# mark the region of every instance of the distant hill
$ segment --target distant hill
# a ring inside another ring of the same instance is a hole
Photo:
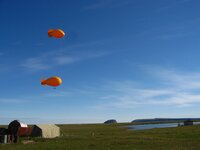
[[[114,119],[111,119],[106,121],[105,120],[104,124],[109,124],[116,123],[118,122]]]
[[[188,120],[196,121],[200,121],[200,118],[153,118],[151,119],[138,119],[131,121],[134,122],[182,122]]]

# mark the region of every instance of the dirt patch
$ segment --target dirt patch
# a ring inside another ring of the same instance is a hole
[[[21,142],[24,144],[32,144],[37,143],[35,141],[31,140],[25,140]]]

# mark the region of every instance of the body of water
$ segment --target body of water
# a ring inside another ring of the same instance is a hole
[[[161,128],[167,128],[174,127],[178,127],[178,124],[183,125],[183,123],[164,123],[160,124],[150,124],[138,125],[134,125],[128,126],[128,129],[135,130],[144,130],[148,129]],[[196,124],[200,124],[200,122],[194,122],[194,126]]]

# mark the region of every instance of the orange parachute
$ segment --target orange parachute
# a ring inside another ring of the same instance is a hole
[[[59,29],[49,29],[48,32],[48,37],[50,37],[61,38],[65,36],[65,34],[63,30]]]
[[[50,78],[41,80],[41,84],[44,85],[52,86],[55,87],[61,85],[62,81],[63,80],[59,77],[55,76],[51,77]]]

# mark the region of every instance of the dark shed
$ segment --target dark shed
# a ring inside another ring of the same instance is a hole
[[[31,136],[32,132],[32,128],[30,127],[20,127],[19,126],[17,135],[20,136]]]
[[[15,120],[11,122],[8,126],[8,132],[11,134],[16,135],[17,134],[20,127],[26,127],[27,128],[28,127],[27,124],[22,123],[17,120]]]
[[[7,129],[5,128],[0,128],[0,135],[6,135],[7,133]]]
[[[22,123],[17,120],[15,120],[11,122],[8,126],[8,134],[12,135],[13,138],[12,139],[13,142],[16,143],[18,142],[19,136],[18,134],[19,128],[23,127],[28,128],[27,124]]]
[[[39,137],[37,136],[42,137],[42,129],[40,128],[36,125],[34,125],[32,129],[32,133],[31,136],[35,137]]]
[[[114,119],[111,119],[106,121],[105,120],[104,124],[109,124],[116,123],[118,122]]]
[[[188,120],[184,121],[184,126],[193,125],[193,121],[191,120]]]

